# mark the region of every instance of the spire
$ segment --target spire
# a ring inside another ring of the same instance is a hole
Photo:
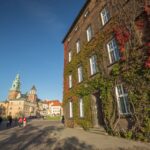
[[[37,91],[34,85],[33,85],[30,91],[29,90],[28,99],[30,102],[36,102],[37,100],[37,94],[36,93]]]
[[[33,85],[31,89],[32,90],[37,91],[35,85]]]
[[[29,90],[29,94],[31,94],[32,96],[32,94],[36,95],[37,90],[35,86],[33,85],[30,91]]]
[[[17,74],[15,79],[12,84],[12,86],[10,90],[13,91],[20,91],[20,83],[21,85],[20,80],[20,76],[21,75]]]

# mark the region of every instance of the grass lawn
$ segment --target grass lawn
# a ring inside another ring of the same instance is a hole
[[[61,117],[62,116],[52,116],[54,117],[50,116],[47,116],[43,119],[47,120],[56,121],[60,121]]]

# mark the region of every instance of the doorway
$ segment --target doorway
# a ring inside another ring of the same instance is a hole
[[[99,127],[103,127],[104,125],[103,113],[102,108],[103,110],[102,105],[102,103],[100,97],[100,93],[98,92],[95,93],[91,95],[92,99],[91,97],[92,101],[92,111],[93,123],[93,127],[97,127],[95,128]]]

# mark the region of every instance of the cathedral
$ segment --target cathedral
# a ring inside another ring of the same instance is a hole
[[[19,74],[17,74],[15,80],[13,82],[8,94],[8,97],[6,102],[2,102],[1,101],[0,106],[5,106],[5,116],[7,116],[11,115],[13,118],[21,116],[29,117],[30,116],[36,116],[37,110],[37,106],[38,100],[36,87],[34,85],[30,90],[30,91],[25,94],[22,94],[20,89],[21,85],[20,78]]]

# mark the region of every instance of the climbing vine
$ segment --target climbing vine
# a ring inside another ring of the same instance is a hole
[[[134,21],[126,25],[118,20],[118,16],[111,19],[108,25],[88,43],[84,43],[79,54],[74,53],[72,60],[69,64],[65,59],[64,84],[64,96],[63,105],[65,106],[70,98],[72,100],[74,105],[73,109],[74,119],[67,119],[67,125],[73,124],[82,126],[85,129],[92,127],[92,110],[91,106],[92,104],[90,94],[98,91],[100,94],[99,98],[101,102],[102,106],[102,110],[104,125],[105,129],[110,133],[115,135],[119,135],[124,137],[137,139],[144,140],[150,140],[150,40],[144,37],[145,28],[149,28],[148,17],[149,17],[145,11],[144,14],[141,18],[135,19],[134,17]],[[115,95],[115,86],[121,82],[128,92],[128,98],[131,112],[130,119],[132,121],[132,125],[128,131],[117,130],[118,123],[120,118],[125,116],[120,116],[118,109],[117,101]],[[108,55],[106,51],[104,51],[106,43],[111,37],[116,39],[120,55],[120,60],[114,64],[113,63],[110,67],[107,62],[108,60]],[[97,55],[98,73],[91,77],[89,73],[89,57],[92,55]],[[79,103],[78,99],[82,97],[84,101],[84,111],[85,115],[83,119],[79,117]],[[77,73],[77,69],[79,65],[83,65],[83,81],[80,83],[78,83]],[[73,83],[73,88],[69,89],[68,86],[68,76],[72,73]],[[139,41],[141,38],[144,39],[141,44]],[[140,33],[140,38],[139,36],[139,31]]]

